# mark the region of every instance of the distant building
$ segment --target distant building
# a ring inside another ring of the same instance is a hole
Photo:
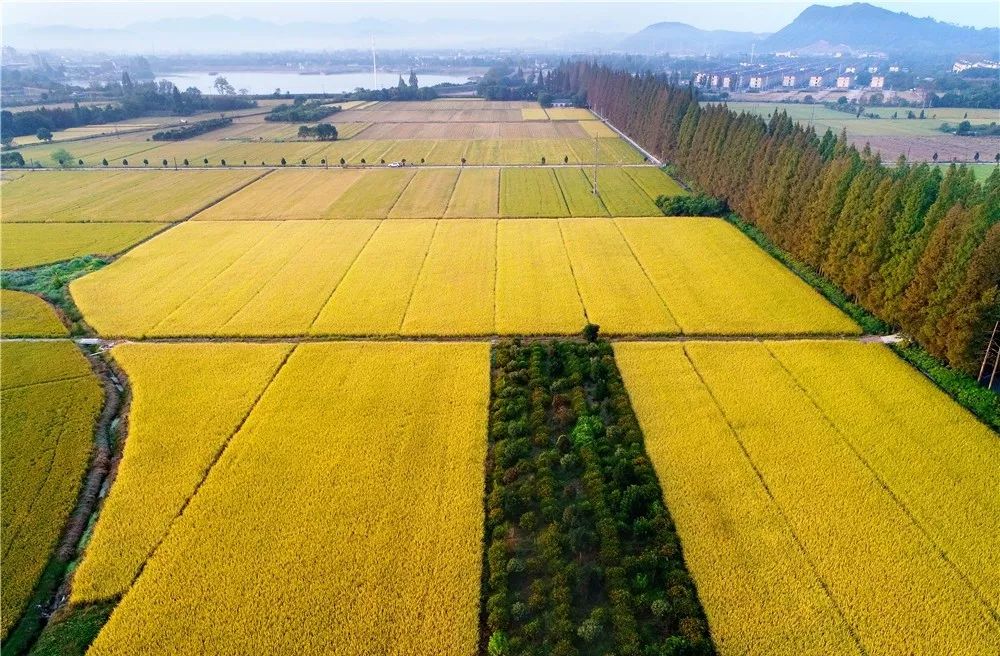
[[[872,76],[869,86],[874,89],[883,89],[885,85],[885,76]]]
[[[879,69],[878,66],[871,66],[867,69],[869,73],[873,74],[877,73]]]
[[[809,79],[809,88],[821,88],[823,85],[823,76],[811,76]]]
[[[888,69],[890,73],[896,73],[900,72],[900,66],[896,65],[894,65],[889,67],[889,69]]]
[[[711,76],[710,86],[714,87],[719,87],[721,83],[721,77],[716,74]]]
[[[722,79],[722,88],[727,89],[732,89],[732,78],[729,76],[724,76]]]
[[[558,108],[567,107],[572,107],[574,103],[573,99],[565,98],[559,98],[552,101],[552,107],[560,107]]]
[[[796,84],[796,76],[792,75],[785,75],[782,79],[782,87],[794,87]]]
[[[751,89],[763,89],[766,83],[766,78],[762,76],[751,76],[749,85]]]
[[[852,67],[846,67],[844,70],[845,73],[856,73],[856,67],[850,66]]]
[[[836,89],[847,89],[851,88],[852,80],[851,76],[839,76],[836,80]]]
[[[958,60],[953,66],[953,72],[960,72],[974,68],[993,69],[993,70],[1000,69],[1000,63],[989,60],[982,60],[974,62],[966,60]]]

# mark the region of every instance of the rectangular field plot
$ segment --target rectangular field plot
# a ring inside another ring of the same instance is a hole
[[[686,344],[616,343],[615,354],[645,436],[645,446],[657,470],[720,654],[867,654],[996,653],[1000,647],[998,554],[1000,550],[1000,499],[1000,444],[992,432],[880,344],[805,341],[752,343],[690,342]]]
[[[100,171],[38,172],[4,184],[3,222],[171,222],[185,218],[262,175],[260,171],[165,171],[107,172]]]
[[[197,215],[195,220],[276,220],[329,218],[333,213],[332,207],[342,194],[365,174],[362,170],[276,170]]]
[[[624,169],[628,176],[654,201],[661,195],[668,196],[682,195],[686,193],[676,181],[660,169],[652,167],[632,167]]]
[[[592,120],[596,117],[588,110],[583,108],[561,107],[553,107],[545,110],[550,120],[557,121],[575,121]]]
[[[675,219],[617,219],[616,223],[638,262],[662,298],[666,299],[673,317],[685,334],[810,334],[818,330],[847,334],[860,332],[857,325],[824,299],[806,283],[747,239],[728,223],[716,219],[691,217]]]
[[[505,217],[566,217],[569,213],[558,182],[552,169],[538,168],[527,169],[509,168],[501,170],[500,183],[500,216]]]
[[[444,215],[458,180],[460,171],[456,169],[429,169],[418,171],[390,211],[389,218],[440,218]]]
[[[200,484],[88,651],[95,655],[151,653],[166,644],[179,653],[247,654],[256,653],[329,654],[358,655],[370,653],[467,656],[476,652],[479,636],[479,606],[482,553],[484,465],[489,395],[489,345],[485,343],[342,343],[300,344],[275,375],[270,355],[265,366],[252,366],[268,381],[243,423],[200,472]],[[169,372],[184,346],[147,344],[122,346],[114,353],[129,351],[123,363],[132,380],[153,397],[179,398],[174,389],[154,373],[153,362]],[[143,439],[149,445],[177,441],[176,428],[147,423]],[[275,346],[211,344],[227,358],[259,360],[251,351]],[[229,367],[220,375],[223,389],[245,388],[238,379],[252,367]],[[139,505],[120,515],[125,525],[146,522]],[[111,493],[143,495],[156,487],[140,483]],[[192,415],[211,415],[210,399],[200,397],[198,407],[185,409]],[[198,442],[201,431],[185,431],[188,442]],[[137,453],[125,453],[122,468]],[[173,465],[160,459],[160,470]]]
[[[857,334],[858,327],[731,227],[717,219],[666,218],[617,220],[589,218],[557,220],[431,220],[415,219],[258,222],[186,222],[149,241],[102,270],[73,281],[69,289],[89,324],[105,336],[172,336],[394,335],[573,334],[589,319],[610,334]]]
[[[628,173],[628,169],[602,167],[597,169],[596,174],[598,192],[604,205],[607,209],[611,216],[662,216],[663,214],[655,204],[654,199],[647,195]],[[583,169],[587,176],[590,183],[593,184],[596,172],[592,169]]]
[[[463,168],[461,172],[444,215],[446,217],[470,218],[479,217],[495,217],[499,216],[500,169],[494,168]]]
[[[0,241],[0,265],[5,270],[32,267],[61,261],[84,255],[113,255],[167,227],[170,224],[150,223],[117,223],[12,223],[2,226],[3,237]]]

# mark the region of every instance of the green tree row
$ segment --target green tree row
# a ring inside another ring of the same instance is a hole
[[[700,106],[694,89],[669,85],[664,78],[652,75],[636,76],[583,62],[564,66],[555,77],[566,92],[586,91],[590,105],[657,156],[674,163],[694,186],[725,201],[729,207],[764,232],[775,243],[823,274],[874,315],[905,332],[938,358],[963,371],[976,374],[989,333],[1000,314],[1000,168],[980,185],[969,167],[953,165],[944,171],[927,163],[910,164],[903,157],[888,167],[867,146],[860,150],[849,144],[845,134],[817,134],[814,129],[794,122],[783,112],[775,112],[768,121],[749,113],[735,113],[723,105]]]

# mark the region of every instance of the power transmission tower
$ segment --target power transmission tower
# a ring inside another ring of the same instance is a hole
[[[992,331],[989,341],[985,350],[984,356],[978,376],[976,380],[982,384],[984,375],[991,357],[993,357],[993,365],[986,388],[992,389],[995,381],[998,369],[1000,365],[1000,343],[997,343],[998,332],[1000,332],[1000,322],[997,322]]]

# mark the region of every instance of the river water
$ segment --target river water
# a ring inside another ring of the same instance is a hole
[[[271,94],[278,88],[283,93],[339,93],[352,91],[358,87],[373,88],[373,73],[340,73],[325,75],[302,75],[295,72],[271,71],[239,71],[229,72],[220,70],[212,74],[205,72],[180,72],[156,77],[156,80],[169,80],[182,91],[192,86],[207,94],[216,92],[213,85],[217,76],[225,77],[232,86],[239,90],[245,88],[252,94]],[[444,82],[460,84],[466,83],[469,78],[465,75],[418,74],[419,86],[429,86]],[[378,87],[383,88],[397,85],[400,73],[379,70],[378,75]],[[402,73],[404,80],[408,79],[409,71]]]

